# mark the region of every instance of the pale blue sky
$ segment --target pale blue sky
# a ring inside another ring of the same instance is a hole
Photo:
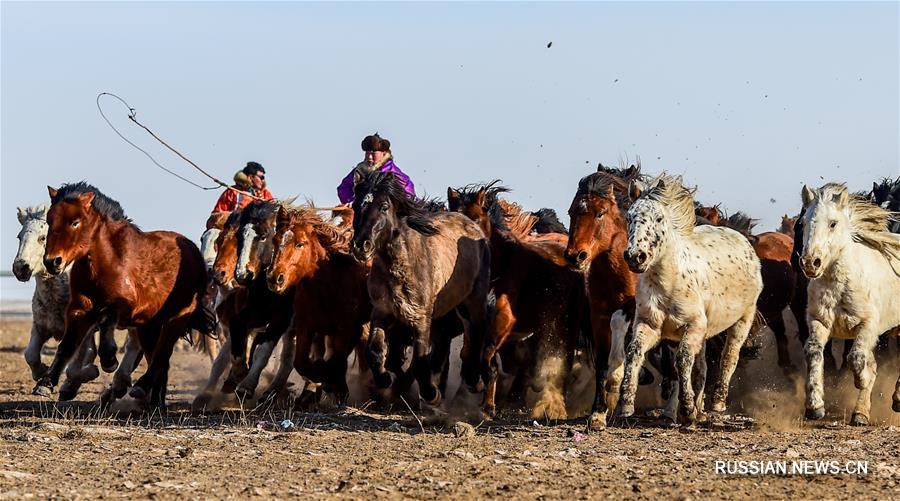
[[[226,180],[249,159],[264,163],[275,196],[307,195],[323,205],[334,203],[336,184],[362,156],[358,142],[376,129],[391,140],[398,165],[413,178],[420,194],[445,195],[446,186],[499,178],[515,190],[510,197],[528,208],[552,207],[564,215],[579,179],[602,163],[640,154],[646,172],[682,172],[689,183],[700,185],[698,198],[762,218],[761,229],[774,228],[781,214],[797,212],[802,182],[847,181],[853,189],[867,188],[875,178],[900,175],[900,10],[897,3],[327,3],[3,3],[0,126],[2,181],[0,208],[0,269],[9,269],[16,250],[15,207],[46,201],[46,186],[85,179],[122,203],[128,215],[145,229],[173,229],[197,239],[218,193],[200,191],[162,172],[112,133],[97,113],[94,101],[100,91],[116,92],[137,108],[139,118],[196,162]],[[129,137],[152,150],[168,167],[201,179],[124,119],[124,111],[109,100],[106,109]]]

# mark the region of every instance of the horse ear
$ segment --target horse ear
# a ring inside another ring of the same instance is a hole
[[[79,201],[85,209],[89,208],[92,202],[95,197],[95,192],[86,192],[79,195],[78,198]]]
[[[832,199],[835,204],[840,208],[846,208],[849,203],[849,191],[845,188],[840,191],[840,192],[835,194]]]
[[[640,181],[636,180],[632,180],[629,184],[629,191],[628,191],[630,199],[633,201],[638,199],[645,189],[645,186]]]
[[[612,183],[611,185],[608,185],[608,189],[607,198],[614,202],[616,202],[614,190]]]
[[[57,196],[58,190],[48,185],[47,187],[48,189],[49,197],[50,195],[51,200]]]
[[[278,219],[285,219],[288,217],[288,213],[284,206],[279,206],[278,209],[276,217]]]
[[[806,185],[804,185],[801,194],[803,205],[804,208],[811,204],[815,198],[815,192]]]
[[[663,178],[661,178],[655,183],[654,187],[657,188],[664,189],[666,188],[666,184]]]
[[[475,200],[477,205],[480,207],[484,208],[486,192],[484,189],[480,189],[476,195],[476,199]]]
[[[637,167],[634,163],[626,169],[625,174],[624,172],[625,177],[629,177],[633,175],[637,171]]]
[[[27,211],[21,207],[17,207],[17,216],[19,223],[24,225],[26,221]]]
[[[601,161],[599,164],[598,162],[597,172],[603,172],[605,171],[605,167],[603,165]]]
[[[458,206],[459,198],[459,193],[451,187],[447,187],[447,193],[448,207]]]

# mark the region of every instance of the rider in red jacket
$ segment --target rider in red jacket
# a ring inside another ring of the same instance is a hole
[[[265,170],[260,163],[250,161],[242,170],[236,173],[234,177],[235,184],[232,186],[238,190],[246,192],[256,197],[266,200],[271,200],[274,198],[270,191],[266,188],[265,175]],[[220,212],[233,211],[244,207],[254,200],[253,198],[245,195],[234,190],[227,189],[220,196],[212,212]]]

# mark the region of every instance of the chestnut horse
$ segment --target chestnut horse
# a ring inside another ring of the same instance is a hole
[[[435,372],[432,339],[433,320],[455,312],[466,320],[466,347],[462,363],[463,382],[473,391],[488,368],[479,365],[486,323],[491,257],[485,237],[477,225],[461,214],[444,212],[428,213],[422,203],[409,196],[393,173],[374,172],[355,186],[352,254],[361,262],[373,261],[367,284],[373,308],[367,350],[367,357],[377,387],[384,389],[392,386],[394,376],[386,370],[388,352],[403,353],[409,345],[413,346],[412,372],[418,384],[420,395],[428,405],[437,405],[441,399],[441,391],[432,380]]]
[[[85,337],[103,314],[116,316],[118,328],[133,328],[138,343],[148,360],[148,370],[136,382],[130,393],[137,402],[164,408],[170,358],[177,339],[194,329],[209,335],[214,331],[214,318],[203,302],[207,276],[202,256],[194,243],[180,234],[167,231],[144,232],[129,220],[119,204],[87,183],[79,182],[56,189],[48,187],[52,205],[47,216],[49,230],[44,261],[48,272],[58,275],[70,266],[70,300],[66,314],[66,329],[50,368],[33,389],[35,394],[48,396],[57,384],[61,372]]]
[[[497,353],[512,341],[519,341],[533,334],[538,352],[535,362],[541,367],[531,367],[538,397],[531,411],[535,418],[565,419],[567,415],[564,397],[568,373],[571,366],[580,326],[586,311],[586,301],[581,274],[566,269],[563,257],[564,244],[549,239],[541,240],[529,237],[531,226],[520,226],[516,233],[505,226],[513,214],[501,204],[498,194],[508,190],[494,182],[483,185],[471,185],[457,189],[448,188],[448,202],[451,210],[461,212],[478,224],[489,238],[491,255],[491,284],[496,300],[496,314],[486,337],[482,362],[491,366],[484,401],[484,412],[493,415],[496,409],[495,398],[498,376]],[[562,361],[560,369],[548,367],[555,361]],[[555,239],[566,239],[565,235],[556,234]]]
[[[267,282],[270,290],[279,295],[293,289],[293,321],[290,328],[296,344],[294,367],[303,377],[323,385],[324,392],[334,394],[337,402],[343,404],[350,393],[346,380],[348,358],[361,339],[372,310],[367,287],[368,268],[365,264],[356,262],[349,253],[349,236],[341,227],[323,221],[314,209],[303,207],[282,207],[278,209],[273,241],[275,246],[273,261],[267,272]],[[313,344],[316,338],[328,337],[329,357],[324,360],[313,360]]]

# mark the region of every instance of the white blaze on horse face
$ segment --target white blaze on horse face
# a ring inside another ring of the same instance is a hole
[[[838,202],[827,196],[823,197],[821,191],[817,190],[815,199],[808,206],[804,216],[803,231],[803,239],[804,249],[801,263],[806,271],[818,275],[828,267],[852,239],[849,226],[849,216],[848,209],[840,207]]]
[[[19,240],[19,246],[15,261],[21,261],[27,264],[33,274],[43,273],[45,270],[43,263],[47,236],[49,227],[46,221],[46,209],[40,210],[36,212],[32,212],[29,208],[23,226],[18,236]]]
[[[209,228],[201,235],[201,245],[200,250],[208,270],[212,268],[214,264],[217,255],[216,242],[222,230],[215,228]]]
[[[287,230],[282,236],[280,244],[280,246],[282,249],[292,242],[294,238],[294,234],[292,230]]]
[[[240,246],[237,263],[236,264],[235,274],[240,280],[244,277],[247,271],[246,267],[249,263],[251,250],[255,242],[257,234],[252,224],[247,224],[242,230],[242,242],[240,242]]]

